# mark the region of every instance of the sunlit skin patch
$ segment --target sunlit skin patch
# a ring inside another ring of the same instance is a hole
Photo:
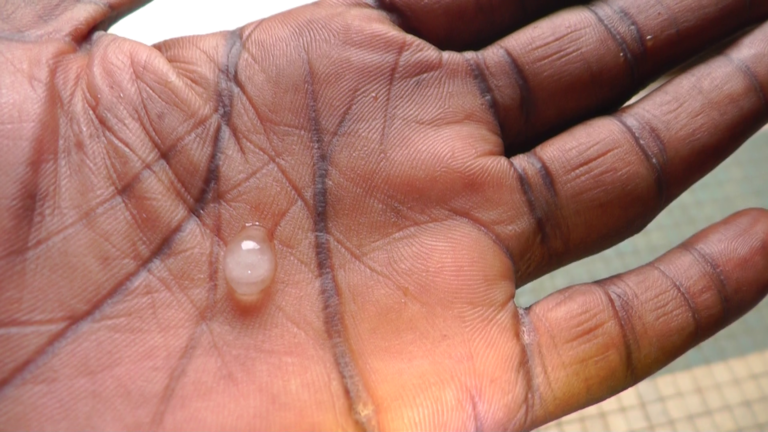
[[[249,301],[257,300],[263,294],[265,289],[272,283],[276,270],[276,260],[274,247],[267,231],[262,226],[250,225],[241,230],[235,237],[231,239],[225,251],[224,260],[225,275],[228,283],[238,298]]]

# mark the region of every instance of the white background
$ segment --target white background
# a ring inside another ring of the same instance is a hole
[[[311,2],[311,0],[154,0],[149,4],[120,21],[111,28],[110,32],[148,44],[152,44],[170,38],[189,35],[210,33],[223,30],[230,30],[259,19]]]

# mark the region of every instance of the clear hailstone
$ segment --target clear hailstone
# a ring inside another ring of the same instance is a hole
[[[271,283],[276,271],[276,260],[274,248],[268,233],[262,226],[247,226],[232,239],[227,246],[224,257],[224,268],[227,281],[239,297],[250,299],[258,298]]]

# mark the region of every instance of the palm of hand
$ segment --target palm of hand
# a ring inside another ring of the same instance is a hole
[[[640,49],[610,25],[611,14],[599,5],[550,17],[604,30],[593,38],[617,42],[610,50],[551,35],[561,53],[575,46],[599,58],[619,51],[629,58],[617,64],[603,64],[598,83],[589,67],[572,66],[570,78],[537,76],[530,69],[558,66],[544,42],[524,51],[518,41],[538,31],[533,26],[478,54],[445,53],[394,26],[389,15],[371,6],[321,3],[229,33],[172,41],[150,48],[111,36],[97,35],[86,49],[44,36],[32,52],[27,41],[5,41],[16,69],[3,72],[15,115],[7,137],[34,145],[8,147],[3,163],[0,269],[6,276],[0,291],[1,345],[8,354],[0,366],[0,417],[6,425],[42,428],[50,424],[100,428],[190,428],[409,429],[530,428],[604,398],[641,379],[753,306],[762,296],[767,276],[748,269],[764,262],[765,215],[747,212],[698,236],[652,265],[612,280],[562,291],[527,311],[515,307],[515,288],[550,270],[601,249],[629,235],[736,147],[723,136],[747,137],[763,120],[759,96],[768,81],[768,65],[750,49],[767,33],[760,28],[729,55],[751,77],[673,110],[669,101],[704,76],[723,75],[719,58],[623,113],[589,122],[510,160],[535,141],[621,101],[642,80],[664,70],[673,54],[687,55],[709,42],[690,36],[681,53]],[[274,238],[278,260],[276,280],[257,304],[240,305],[227,290],[221,266],[224,244],[250,221],[262,224]],[[729,106],[732,111],[709,136],[670,127],[676,118],[707,124],[705,101]],[[728,34],[746,23],[744,19],[725,24],[715,34]],[[704,13],[688,27],[712,25]],[[672,120],[649,116],[666,108]],[[696,150],[678,144],[696,139]]]

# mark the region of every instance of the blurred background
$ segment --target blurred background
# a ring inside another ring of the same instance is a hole
[[[639,385],[615,397],[543,427],[541,431],[723,431],[768,430],[768,301],[763,303],[732,326],[696,348]],[[744,145],[735,155],[677,200],[640,234],[602,253],[566,267],[522,288],[516,295],[519,306],[527,306],[562,287],[606,277],[641,265],[655,258],[701,229],[741,209],[768,206],[768,134],[765,130]],[[115,25],[110,32],[148,44],[174,37],[232,29],[248,23],[309,2],[305,0],[156,0]]]

